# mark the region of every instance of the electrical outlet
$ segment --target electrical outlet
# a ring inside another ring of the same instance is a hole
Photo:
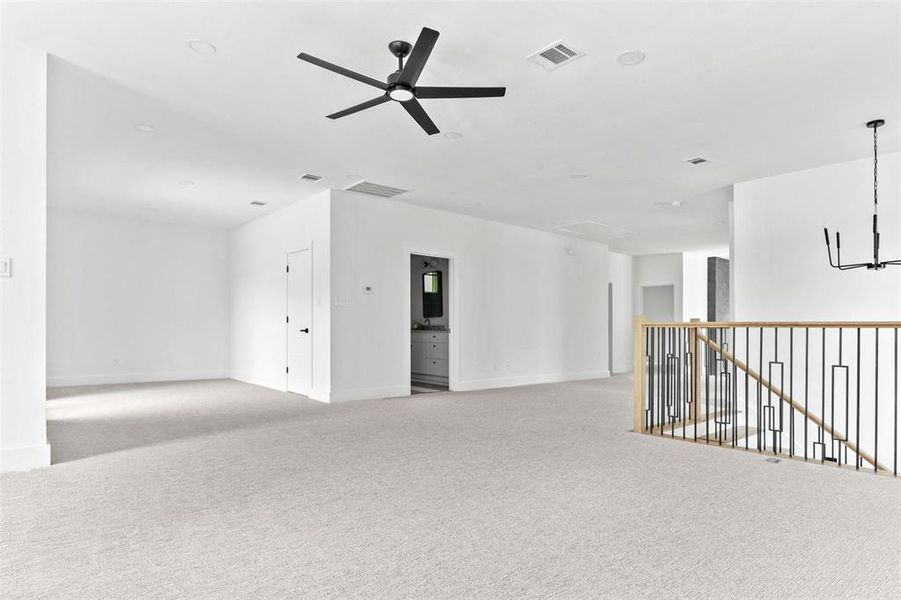
[[[0,277],[11,277],[11,268],[12,260],[10,257],[0,256]]]

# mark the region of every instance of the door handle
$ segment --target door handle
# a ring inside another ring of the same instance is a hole
[[[304,333],[309,333],[309,328],[302,328],[304,329],[299,329],[299,332]]]

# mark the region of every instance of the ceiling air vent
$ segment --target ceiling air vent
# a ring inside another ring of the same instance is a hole
[[[259,201],[250,201],[249,204],[253,206],[264,206],[268,203],[260,201]]]
[[[585,54],[576,50],[569,45],[559,40],[525,58],[547,70],[554,70],[578,59],[584,56]]]
[[[685,160],[684,162],[694,165],[700,165],[709,164],[710,162],[709,160],[702,157],[693,157]]]
[[[388,198],[407,192],[408,190],[382,185],[366,181],[361,181],[344,189],[350,191]]]
[[[322,177],[317,175],[307,173],[298,178],[300,180],[314,182],[319,180],[323,178]]]

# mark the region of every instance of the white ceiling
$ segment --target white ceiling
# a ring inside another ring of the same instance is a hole
[[[4,30],[52,53],[50,88],[50,203],[105,210],[164,220],[232,227],[326,187],[345,187],[357,177],[412,190],[397,200],[550,231],[581,221],[597,222],[573,234],[604,239],[610,229],[629,233],[611,241],[611,248],[633,253],[681,250],[724,243],[728,238],[727,203],[735,182],[867,156],[871,151],[870,133],[862,124],[875,116],[888,119],[880,143],[886,151],[897,150],[901,117],[898,2],[437,3],[52,3],[3,4]],[[385,46],[395,38],[413,42],[424,25],[442,32],[419,83],[426,85],[507,85],[505,99],[422,101],[441,131],[460,131],[462,139],[425,135],[401,108],[390,103],[334,122],[323,116],[376,96],[377,90],[295,59],[300,50],[380,79],[397,65]],[[554,72],[544,72],[523,57],[560,38],[588,55]],[[617,64],[616,55],[633,47],[645,51],[647,61],[631,69]],[[206,39],[219,49],[213,57],[196,54],[185,45],[191,39]],[[306,171],[326,177],[318,185],[296,181]],[[710,166],[690,166],[683,160],[698,155],[711,159]],[[136,132],[135,123],[153,123],[156,133]],[[247,205],[252,199],[269,202],[264,209]]]

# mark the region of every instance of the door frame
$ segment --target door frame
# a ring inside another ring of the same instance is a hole
[[[644,288],[653,287],[673,287],[673,292],[672,296],[673,300],[673,322],[677,322],[681,320],[682,316],[678,311],[677,308],[681,301],[676,283],[672,281],[661,281],[659,282],[647,282],[639,284],[639,300],[641,308],[639,314],[645,315],[644,296]]]
[[[421,255],[448,260],[448,273],[444,281],[450,288],[446,310],[448,311],[448,390],[453,391],[459,387],[458,356],[461,341],[459,327],[462,321],[460,317],[459,287],[459,258],[455,253],[443,250],[418,246],[406,246],[403,256],[405,260],[404,269],[405,292],[403,305],[405,326],[404,341],[405,386],[408,396],[412,394],[410,377],[411,371],[411,306],[412,302],[411,273],[411,261],[413,255]]]
[[[314,284],[313,269],[313,245],[311,241],[307,247],[287,252],[285,256],[285,314],[286,318],[285,327],[285,363],[286,367],[285,378],[285,391],[289,393],[289,374],[287,370],[290,366],[289,361],[289,339],[291,323],[287,319],[289,315],[290,274],[288,269],[290,256],[302,252],[310,252],[310,284],[309,288],[310,298],[310,366],[310,385],[307,396],[311,398],[315,387],[315,374],[314,370],[315,360],[314,342],[317,328],[313,326],[315,310],[313,288]]]

